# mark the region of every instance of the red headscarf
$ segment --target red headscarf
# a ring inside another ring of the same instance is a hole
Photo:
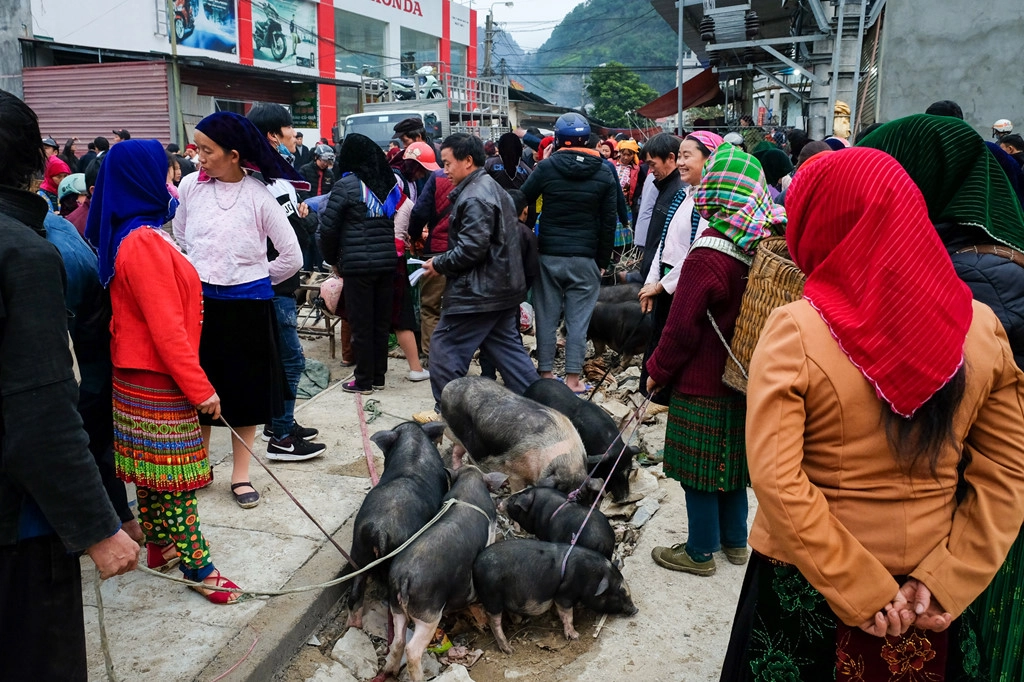
[[[70,169],[65,161],[55,155],[47,158],[44,173],[44,179],[40,187],[44,190],[57,195],[59,183],[55,181],[55,176],[62,174],[66,175],[70,174]]]
[[[787,194],[786,207],[789,218],[786,241],[796,263],[808,276],[804,296],[819,313],[844,352],[876,389],[876,393],[898,414],[908,418],[950,380],[963,363],[963,347],[972,318],[972,293],[955,273],[952,263],[932,224],[921,192],[895,159],[881,151],[853,147],[840,154],[829,154],[799,170]]]

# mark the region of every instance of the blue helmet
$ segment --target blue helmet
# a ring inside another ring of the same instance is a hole
[[[589,123],[581,114],[570,112],[559,117],[554,126],[554,136],[558,146],[571,146],[582,147],[587,145],[591,132]]]

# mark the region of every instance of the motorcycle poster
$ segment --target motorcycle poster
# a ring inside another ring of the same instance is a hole
[[[253,0],[253,35],[254,59],[279,65],[315,69],[318,44],[316,5],[306,0]]]
[[[237,55],[237,14],[235,0],[174,0],[173,32],[177,44],[181,46]]]

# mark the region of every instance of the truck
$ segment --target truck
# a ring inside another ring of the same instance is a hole
[[[486,140],[495,140],[510,129],[508,87],[506,83],[451,74],[437,75],[433,67],[424,67],[415,71],[415,78],[387,78],[376,76],[364,76],[361,85],[361,112],[344,117],[340,122],[342,136],[352,133],[364,134],[385,149],[394,136],[393,125],[406,118],[417,117],[423,119],[428,135],[438,140],[457,132],[465,132],[477,135]]]

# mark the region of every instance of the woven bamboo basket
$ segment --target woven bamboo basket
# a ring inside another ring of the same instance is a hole
[[[770,313],[777,307],[796,301],[802,296],[806,277],[791,260],[784,237],[770,237],[760,242],[750,268],[748,282],[742,299],[740,311],[731,343],[732,354],[743,364],[741,369],[731,357],[727,359],[723,380],[725,384],[745,394],[748,385],[746,375],[757,341]]]

